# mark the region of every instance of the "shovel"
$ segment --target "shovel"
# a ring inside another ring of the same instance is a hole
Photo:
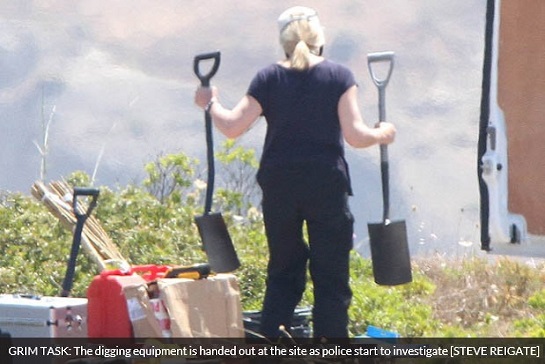
[[[90,188],[74,187],[72,205],[74,214],[76,218],[76,224],[74,232],[72,245],[64,280],[63,279],[61,297],[68,297],[72,288],[74,279],[77,256],[78,256],[81,243],[81,238],[85,222],[90,215],[92,211],[96,206],[99,193],[99,189]],[[78,196],[87,196],[91,198],[86,211],[82,212],[78,206]]]
[[[391,221],[389,217],[389,166],[387,145],[380,144],[381,171],[383,202],[383,222],[368,224],[374,278],[377,284],[391,286],[412,282],[411,265],[407,237],[405,221]],[[394,56],[393,52],[368,53],[368,65],[371,76],[378,89],[379,97],[379,121],[386,121],[385,102],[385,90],[393,70]],[[383,79],[378,78],[372,65],[379,62],[387,62],[388,70],[386,75]]]
[[[212,127],[212,120],[209,112],[205,110],[205,121],[207,152],[208,176],[205,201],[204,214],[195,218],[195,220],[211,269],[217,273],[225,273],[235,271],[240,265],[240,263],[235,250],[224,220],[220,212],[211,213],[212,198],[213,194],[215,172]],[[194,72],[201,82],[202,87],[210,87],[210,79],[214,76],[218,69],[220,61],[220,52],[214,52],[198,55],[194,59]],[[212,69],[206,74],[202,74],[200,70],[200,62],[209,60],[213,60]]]

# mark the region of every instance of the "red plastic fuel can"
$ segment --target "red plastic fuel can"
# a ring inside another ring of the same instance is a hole
[[[134,337],[126,300],[123,289],[127,286],[145,284],[163,276],[170,267],[166,266],[151,265],[133,266],[128,273],[120,270],[106,270],[94,277],[87,290],[88,328],[88,337],[93,338],[129,338]]]

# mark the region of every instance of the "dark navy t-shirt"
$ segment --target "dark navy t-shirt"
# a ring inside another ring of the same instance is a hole
[[[344,142],[338,116],[338,104],[341,96],[356,83],[353,73],[346,67],[328,60],[325,60],[310,68],[302,71],[286,68],[278,64],[273,64],[259,71],[250,84],[248,94],[256,99],[260,104],[267,123],[267,129],[261,162],[261,168],[287,165],[300,162],[315,162],[324,163],[339,168],[349,181],[348,170],[344,156]]]

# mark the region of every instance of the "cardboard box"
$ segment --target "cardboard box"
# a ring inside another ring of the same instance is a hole
[[[123,291],[127,302],[127,308],[133,331],[134,337],[141,338],[154,338],[163,337],[162,332],[147,291],[147,283],[136,285],[131,285],[123,287]]]
[[[179,278],[162,279],[158,280],[160,294],[168,312],[172,337],[217,337],[221,338],[244,337],[244,333],[239,285],[235,276],[231,274],[220,274],[199,280]]]
[[[161,298],[154,298],[149,300],[154,312],[155,317],[159,324],[162,333],[162,337],[168,338],[172,337],[170,316],[168,314],[165,304]]]

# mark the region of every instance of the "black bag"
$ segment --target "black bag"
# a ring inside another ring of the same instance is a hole
[[[291,326],[288,330],[290,335],[295,338],[308,338],[312,337],[311,319],[312,313],[312,308],[310,307],[295,308]],[[259,337],[260,326],[261,322],[261,311],[247,311],[243,313],[243,323],[247,338],[254,338]]]

